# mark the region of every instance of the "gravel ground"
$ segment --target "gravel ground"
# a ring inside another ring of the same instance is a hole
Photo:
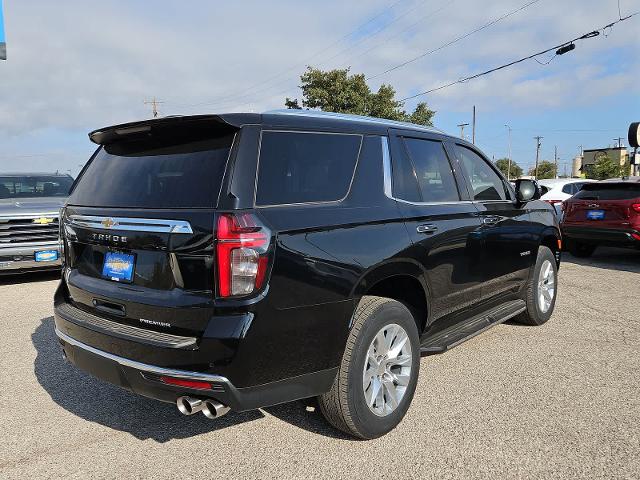
[[[4,332],[0,337],[0,478],[184,478],[193,475],[234,478],[342,478],[347,476],[377,478],[640,478],[640,252],[602,249],[586,262],[565,255],[559,278],[559,297],[554,316],[545,326],[537,328],[506,324],[494,328],[443,355],[423,357],[418,388],[407,417],[398,428],[378,441],[354,441],[329,428],[319,413],[298,402],[209,421],[202,415],[183,417],[170,405],[149,401],[99,381],[63,363],[53,331],[52,296],[57,283],[55,275],[33,275],[0,280],[0,321]]]

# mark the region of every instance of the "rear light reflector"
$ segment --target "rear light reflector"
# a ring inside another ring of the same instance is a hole
[[[637,204],[632,204],[631,207],[635,212],[640,213],[640,203],[635,203]]]
[[[159,381],[165,384],[177,386],[194,389],[211,390],[211,384],[207,382],[201,381],[183,379],[165,376],[160,376]]]
[[[216,249],[218,272],[218,295],[222,297],[240,296],[249,294],[263,287],[268,265],[268,255],[271,233],[258,219],[255,215],[248,213],[240,214],[221,214],[217,221]]]

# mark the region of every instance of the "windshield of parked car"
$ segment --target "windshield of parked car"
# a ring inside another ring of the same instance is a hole
[[[7,198],[23,198],[46,197],[66,197],[68,194],[73,182],[73,178],[65,175],[36,175],[0,176],[0,199]]]

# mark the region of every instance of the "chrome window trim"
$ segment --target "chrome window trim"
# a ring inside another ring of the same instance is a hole
[[[230,384],[229,380],[225,377],[217,375],[198,372],[171,369],[147,364],[122,357],[103,351],[83,343],[67,335],[56,328],[55,333],[64,342],[98,356],[115,362],[122,366],[135,369],[141,372],[150,373],[162,376],[168,376],[192,380]]]
[[[475,203],[472,201],[466,200],[435,202],[417,202],[409,201],[399,198],[394,197],[392,191],[392,177],[390,153],[389,148],[388,137],[384,136],[380,136],[382,149],[384,185],[384,194],[390,199],[402,203],[411,205],[424,206],[452,205],[469,204]],[[455,172],[452,166],[452,171],[455,176]]]
[[[348,197],[351,192],[352,187],[360,159],[364,138],[364,134],[324,131],[284,129],[263,129],[260,133],[258,145],[258,154],[254,184],[253,201],[253,207],[257,209],[260,208],[266,208],[298,206],[328,205],[341,203]],[[337,135],[352,136],[360,137],[360,142],[354,167],[349,185],[346,194],[341,198],[336,200],[305,202],[287,203],[279,204],[257,205],[256,201],[261,155],[262,138],[264,132],[273,133],[289,133],[312,134]]]
[[[113,230],[164,233],[187,234],[194,234],[189,222],[181,220],[149,219],[143,218],[119,217],[95,216],[85,215],[70,215],[67,223],[78,227],[95,228],[105,230]]]

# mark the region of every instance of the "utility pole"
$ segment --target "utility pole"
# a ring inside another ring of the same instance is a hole
[[[460,136],[463,140],[464,138],[464,127],[469,125],[469,123],[464,123],[456,125],[461,129]]]
[[[152,105],[152,110],[153,118],[156,118],[158,115],[158,111],[157,106],[160,104],[164,103],[164,102],[156,100],[156,97],[153,97],[153,99],[149,101],[144,101],[145,106],[146,105]]]
[[[554,146],[554,151],[555,169],[555,177],[557,180],[558,176],[558,157],[557,146],[558,145]]]
[[[533,138],[535,139],[537,143],[536,150],[536,157],[534,173],[534,179],[537,180],[538,167],[539,161],[539,155],[541,144],[541,139],[544,137],[538,136],[537,136]]]
[[[512,162],[511,143],[511,133],[512,129],[509,125],[505,124],[505,126],[508,130],[508,164],[507,179],[509,182],[510,178],[510,174]]]
[[[474,104],[473,109],[472,129],[472,142],[475,146],[475,142],[476,122],[476,107]]]

